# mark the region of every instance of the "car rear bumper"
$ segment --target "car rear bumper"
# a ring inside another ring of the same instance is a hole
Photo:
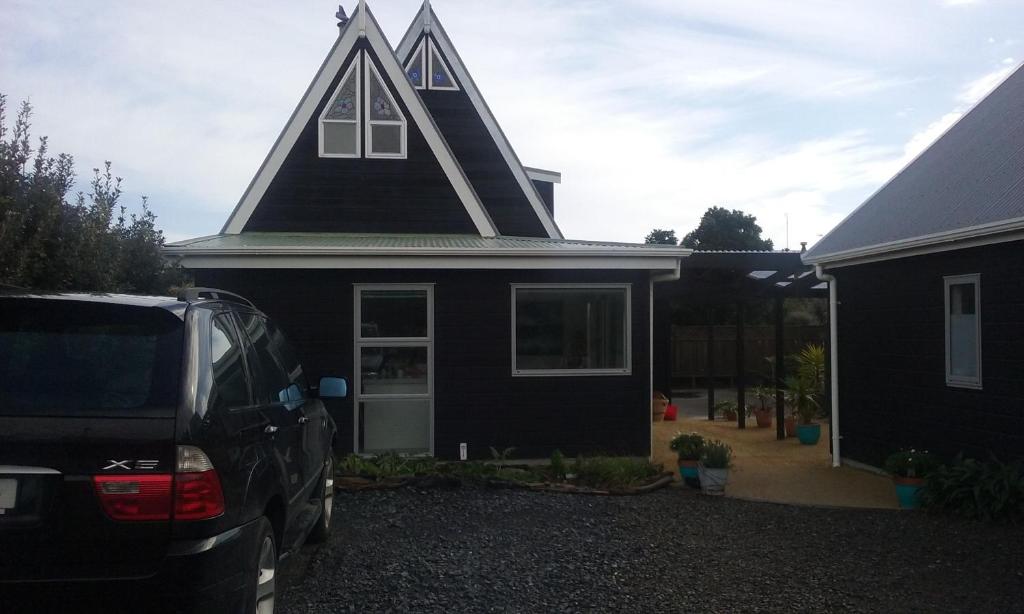
[[[65,606],[70,602],[91,605],[93,609],[105,611],[186,612],[225,612],[240,611],[247,585],[245,569],[255,537],[256,523],[251,522],[206,539],[172,542],[157,571],[141,577],[88,580],[57,578],[27,582],[0,583],[0,599],[5,604],[3,612],[40,612],[57,611],[61,603]],[[13,604],[13,610],[6,609],[8,604]]]

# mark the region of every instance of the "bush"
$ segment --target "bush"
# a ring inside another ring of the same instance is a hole
[[[581,457],[576,460],[576,480],[579,485],[594,488],[619,488],[637,485],[644,483],[660,473],[661,467],[653,464],[649,461],[620,457]]]
[[[705,438],[696,432],[691,433],[677,433],[670,442],[669,446],[672,451],[676,452],[679,460],[699,460],[704,449],[705,445]]]
[[[895,476],[914,478],[925,478],[940,465],[938,458],[926,451],[917,451],[913,449],[897,451],[886,459],[884,467],[887,472]]]
[[[732,448],[720,440],[713,440],[706,443],[704,450],[700,458],[701,462],[706,468],[719,469],[726,469],[731,467],[732,453]]]
[[[563,453],[557,449],[552,454],[550,460],[550,473],[553,478],[557,480],[565,480],[568,470]]]
[[[964,458],[960,454],[950,466],[938,466],[927,478],[921,493],[922,506],[930,511],[940,512],[985,521],[1018,521],[1024,519],[1024,474],[1021,463],[1005,464],[994,458],[987,462]]]

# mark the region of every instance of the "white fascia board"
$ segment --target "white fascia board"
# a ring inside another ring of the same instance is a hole
[[[239,234],[243,229],[307,123],[314,113],[317,105],[326,93],[333,78],[339,71],[344,61],[359,35],[358,28],[353,26],[354,14],[342,31],[280,134],[220,232],[226,234]]]
[[[179,255],[164,253],[187,269],[513,269],[622,270],[667,271],[674,270],[678,257],[603,256],[591,256],[468,256],[459,257],[445,256],[397,255],[310,255],[268,254],[264,255],[200,254]]]
[[[458,53],[436,15],[429,7],[421,7],[398,47],[397,52],[400,57],[406,57],[423,30],[425,10],[430,10],[431,26],[430,34],[433,36],[459,82],[471,101],[531,206],[541,222],[549,238],[560,239],[564,237],[542,199],[493,114],[486,103]]]
[[[341,33],[273,147],[247,188],[222,230],[222,234],[240,234],[304,128],[315,113],[316,109],[360,35],[359,28],[352,26],[358,15],[354,14]],[[392,49],[385,39],[371,11],[366,9],[365,35],[381,64],[429,145],[481,236],[492,237],[497,235],[496,228],[447,144],[406,75]]]
[[[834,268],[943,252],[1000,243],[1024,240],[1024,217],[1007,220],[918,237],[826,254],[806,256],[802,258],[804,263],[812,265],[820,265]]]
[[[531,180],[559,184],[561,183],[562,177],[560,172],[551,171],[547,170],[528,167],[523,167],[527,175]]]

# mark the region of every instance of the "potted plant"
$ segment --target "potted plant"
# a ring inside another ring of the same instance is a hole
[[[766,385],[755,388],[754,393],[759,402],[759,408],[755,408],[753,412],[756,420],[756,424],[758,428],[770,428],[772,425],[772,415],[774,390]]]
[[[716,403],[714,407],[715,413],[721,415],[726,421],[736,421],[738,416],[737,411],[738,407],[736,403],[732,401],[721,401],[723,402]]]
[[[796,434],[802,445],[816,445],[820,439],[821,431],[821,425],[813,422],[817,414],[818,408],[811,382],[805,377],[795,377],[787,379],[787,384],[794,412],[799,421],[796,427]]]
[[[720,495],[724,494],[732,459],[732,448],[723,442],[716,439],[705,444],[698,466],[698,475],[702,492],[708,495]]]
[[[654,422],[662,421],[669,402],[668,398],[660,392],[655,391],[652,397],[652,416]]]
[[[697,433],[677,433],[670,442],[669,446],[677,455],[680,474],[683,481],[688,485],[695,488],[699,487],[698,464],[705,447],[705,438]]]
[[[917,509],[920,505],[920,491],[927,476],[938,467],[939,463],[933,455],[926,451],[917,451],[913,449],[901,450],[890,455],[885,462],[885,470],[892,475],[900,508],[910,510]]]

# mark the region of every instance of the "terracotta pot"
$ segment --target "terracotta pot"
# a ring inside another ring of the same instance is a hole
[[[662,421],[667,407],[670,401],[665,396],[660,393],[655,393],[652,399],[652,416],[654,422]]]
[[[784,425],[786,437],[796,437],[796,417],[790,416],[785,418]]]
[[[754,410],[754,414],[756,421],[757,428],[771,428],[773,420],[772,419],[773,415],[771,410],[766,409],[764,410]]]
[[[726,421],[736,421],[738,416],[737,412],[733,411],[724,411],[723,416]]]

